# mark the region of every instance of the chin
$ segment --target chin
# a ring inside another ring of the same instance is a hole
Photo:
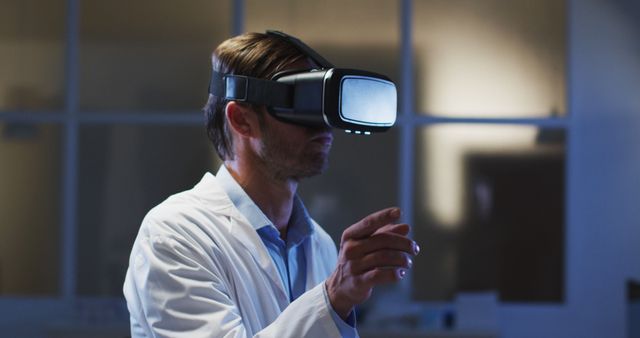
[[[314,159],[314,163],[310,167],[311,176],[314,176],[319,175],[325,172],[328,167],[328,155],[326,154],[320,154]]]
[[[279,156],[263,156],[262,158],[266,166],[266,170],[272,173],[273,177],[279,180],[292,180],[299,181],[304,178],[307,178],[319,175],[325,172],[328,167],[328,152],[324,151],[307,151],[301,155],[285,156],[282,154],[276,154]]]
[[[326,164],[325,166],[318,168],[310,168],[306,170],[300,171],[297,173],[293,175],[293,178],[298,181],[305,178],[309,178],[317,176],[324,173],[326,169]]]
[[[328,167],[328,161],[326,157],[321,158],[323,159],[319,159],[313,163],[310,163],[302,168],[300,168],[293,173],[290,177],[298,181],[304,178],[310,178],[324,173]]]

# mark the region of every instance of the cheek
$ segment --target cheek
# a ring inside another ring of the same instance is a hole
[[[299,126],[278,121],[277,120],[277,124],[274,125],[273,132],[277,138],[283,140],[288,143],[291,148],[302,147],[306,143],[310,136],[310,132],[306,128]]]
[[[297,132],[290,130],[284,130],[277,136],[282,149],[293,156],[296,157],[305,151],[307,136],[303,133]]]
[[[302,152],[305,143],[304,139],[300,133],[294,129],[286,127],[271,125],[263,135],[264,139],[260,141],[268,148],[267,151],[271,154],[280,154],[281,160],[292,159],[297,157]]]

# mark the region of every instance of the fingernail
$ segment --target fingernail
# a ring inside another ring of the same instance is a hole
[[[401,279],[405,277],[406,273],[406,270],[402,269],[400,269],[399,272],[399,276]]]
[[[399,208],[395,208],[390,211],[390,215],[393,217],[400,217],[401,213]]]
[[[408,258],[408,267],[411,268],[413,264],[413,262],[411,258]]]
[[[416,243],[414,241],[414,254],[417,255],[420,251],[420,246]]]

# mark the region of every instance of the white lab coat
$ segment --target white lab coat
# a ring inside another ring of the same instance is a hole
[[[304,245],[307,269],[306,293],[290,303],[277,269],[256,231],[238,211],[209,172],[193,189],[172,196],[149,212],[144,219],[132,250],[124,288],[124,292],[130,314],[132,337],[280,337],[341,337],[325,299],[324,281],[333,270],[337,259],[335,244],[323,229],[314,222],[314,231]]]

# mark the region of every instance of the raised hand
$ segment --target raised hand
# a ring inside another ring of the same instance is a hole
[[[412,240],[408,236],[410,228],[408,224],[394,224],[400,218],[400,210],[396,208],[389,208],[374,213],[362,219],[345,230],[342,235],[338,260],[336,269],[326,281],[326,285],[329,299],[333,308],[342,318],[346,318],[355,305],[362,303],[370,297],[374,286],[381,284],[395,282],[403,278],[407,271],[412,265],[412,257],[418,254],[419,246]]]

